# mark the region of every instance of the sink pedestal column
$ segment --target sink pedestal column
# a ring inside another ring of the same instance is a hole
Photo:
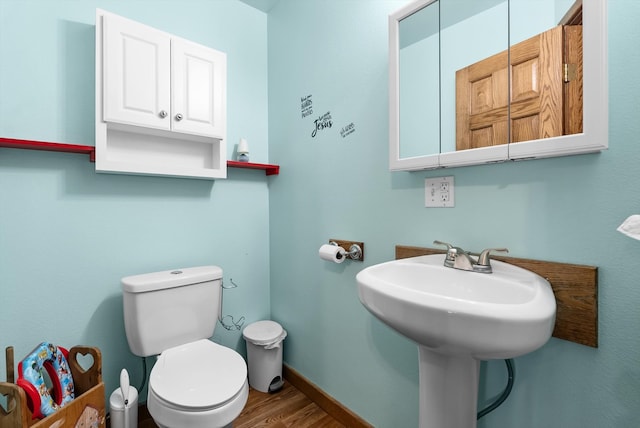
[[[468,356],[438,354],[428,347],[419,346],[419,401],[420,405],[419,428],[475,428],[477,424],[477,402],[480,361]]]

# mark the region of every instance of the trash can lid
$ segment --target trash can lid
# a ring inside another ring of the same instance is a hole
[[[244,329],[243,334],[244,338],[256,345],[268,345],[279,341],[285,338],[287,334],[280,324],[276,322],[268,320],[255,322],[249,325]]]

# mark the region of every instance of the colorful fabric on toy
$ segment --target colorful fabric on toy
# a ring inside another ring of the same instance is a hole
[[[47,342],[43,342],[18,364],[18,379],[16,383],[25,390],[34,418],[46,417],[74,399],[74,386],[72,376],[65,355],[69,353],[64,349]],[[43,369],[46,370],[53,385],[52,397],[46,384],[43,374]]]

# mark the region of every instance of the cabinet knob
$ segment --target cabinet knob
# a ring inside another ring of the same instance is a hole
[[[163,118],[167,117],[168,113],[164,110],[161,110],[159,113],[159,117],[162,118]]]
[[[181,121],[183,119],[183,115],[179,113],[175,116],[176,121]]]

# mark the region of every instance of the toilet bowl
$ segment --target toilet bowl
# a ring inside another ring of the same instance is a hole
[[[149,412],[158,426],[162,428],[218,428],[228,426],[241,412],[248,398],[247,368],[241,356],[232,350],[205,339],[165,350],[158,358],[151,372],[147,405]]]

